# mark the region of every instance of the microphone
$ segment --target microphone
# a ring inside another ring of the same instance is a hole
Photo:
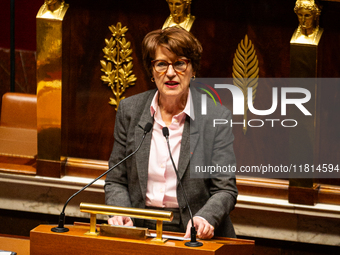
[[[56,232],[61,233],[70,231],[69,230],[69,229],[64,227],[65,217],[65,209],[67,205],[70,201],[72,199],[81,192],[98,180],[107,174],[112,170],[125,161],[137,152],[140,148],[145,138],[147,133],[150,132],[150,131],[153,126],[149,121],[145,126],[144,129],[144,133],[140,142],[136,150],[126,157],[119,162],[115,165],[110,168],[105,172],[95,179],[78,191],[71,196],[66,202],[59,217],[59,221],[58,226],[51,229],[52,232]]]
[[[191,247],[199,247],[203,245],[203,243],[197,241],[196,238],[196,234],[197,232],[195,228],[193,218],[192,213],[187,197],[186,193],[183,187],[179,176],[178,171],[175,165],[174,161],[172,157],[169,141],[169,131],[168,127],[163,127],[162,131],[163,133],[163,135],[166,139],[170,157],[172,164],[174,169],[180,186],[182,190],[183,195],[188,208],[191,220],[192,225],[191,228],[191,240],[190,242],[186,242],[185,245]]]

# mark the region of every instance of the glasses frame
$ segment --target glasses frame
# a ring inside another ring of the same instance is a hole
[[[162,74],[167,72],[170,65],[172,65],[173,68],[175,72],[181,74],[179,73],[184,73],[187,69],[190,62],[191,62],[190,59],[177,59],[174,63],[170,63],[162,59],[157,59],[159,60],[152,60],[151,63],[155,72],[160,73]],[[163,61],[168,64],[167,69],[163,72],[158,72],[155,67],[155,63],[159,61]],[[174,64],[179,61],[184,61],[187,65],[184,71],[176,71],[176,70],[173,65]]]

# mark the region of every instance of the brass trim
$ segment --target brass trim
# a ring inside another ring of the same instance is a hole
[[[163,226],[163,221],[172,221],[173,217],[173,212],[169,211],[154,210],[134,208],[123,207],[103,205],[99,204],[85,203],[80,203],[80,212],[91,213],[90,230],[86,235],[97,235],[96,226],[96,214],[113,215],[125,216],[129,217],[145,219],[157,220],[156,228],[157,236],[150,241],[154,242],[159,242],[163,243],[168,240],[162,238]]]
[[[98,230],[97,232],[96,223],[96,214],[92,214],[91,212],[90,219],[90,229],[89,231],[85,233],[85,235],[96,236],[100,235],[99,234]]]
[[[99,160],[87,159],[83,158],[79,158],[67,157],[66,163],[66,167],[82,167],[92,169],[104,170],[105,172],[108,168],[108,161]]]
[[[98,214],[109,215],[114,215],[125,216],[143,219],[151,219],[165,221],[172,221],[173,217],[173,212],[170,211],[154,210],[135,208],[112,206],[111,206],[99,204],[85,203],[81,203],[80,206],[80,211],[82,212]]]
[[[160,243],[164,243],[169,239],[163,239],[162,236],[163,226],[163,222],[159,220],[157,220],[156,227],[156,237],[151,240],[151,241]]]

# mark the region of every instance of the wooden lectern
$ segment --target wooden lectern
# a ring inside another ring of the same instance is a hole
[[[184,254],[188,255],[193,254],[222,254],[245,255],[249,255],[253,254],[254,245],[254,241],[228,238],[219,238],[208,240],[200,240],[204,246],[194,248],[185,246],[185,241],[169,240],[164,243],[159,243],[151,242],[151,237],[144,240],[134,240],[130,239],[101,236],[93,236],[83,235],[89,230],[89,226],[68,226],[70,232],[62,233],[56,233],[51,231],[51,225],[40,225],[30,232],[30,255],[66,254],[70,255],[91,254],[97,255],[116,254],[153,254],[157,255],[164,254]],[[164,234],[178,235],[178,233],[164,232]]]

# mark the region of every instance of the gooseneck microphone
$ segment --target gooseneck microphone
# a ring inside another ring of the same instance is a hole
[[[196,234],[197,232],[194,225],[193,217],[192,213],[187,197],[186,193],[183,187],[179,176],[178,171],[173,160],[169,142],[169,131],[168,127],[163,127],[162,131],[163,133],[163,135],[166,139],[170,157],[172,164],[174,169],[180,186],[182,190],[183,195],[188,208],[191,220],[192,225],[191,228],[191,234],[190,232],[191,238],[190,242],[186,242],[185,245],[191,247],[199,247],[203,245],[203,243],[197,241],[196,238]]]
[[[70,231],[69,230],[69,229],[64,227],[65,217],[65,209],[67,205],[70,201],[72,199],[81,192],[98,180],[107,174],[112,170],[125,161],[137,152],[140,148],[145,138],[147,133],[150,132],[151,129],[153,125],[149,122],[145,125],[144,129],[144,133],[142,138],[136,150],[123,159],[115,165],[110,168],[105,172],[95,179],[78,191],[71,196],[66,202],[59,217],[59,221],[58,226],[51,229],[51,231],[61,233]]]

